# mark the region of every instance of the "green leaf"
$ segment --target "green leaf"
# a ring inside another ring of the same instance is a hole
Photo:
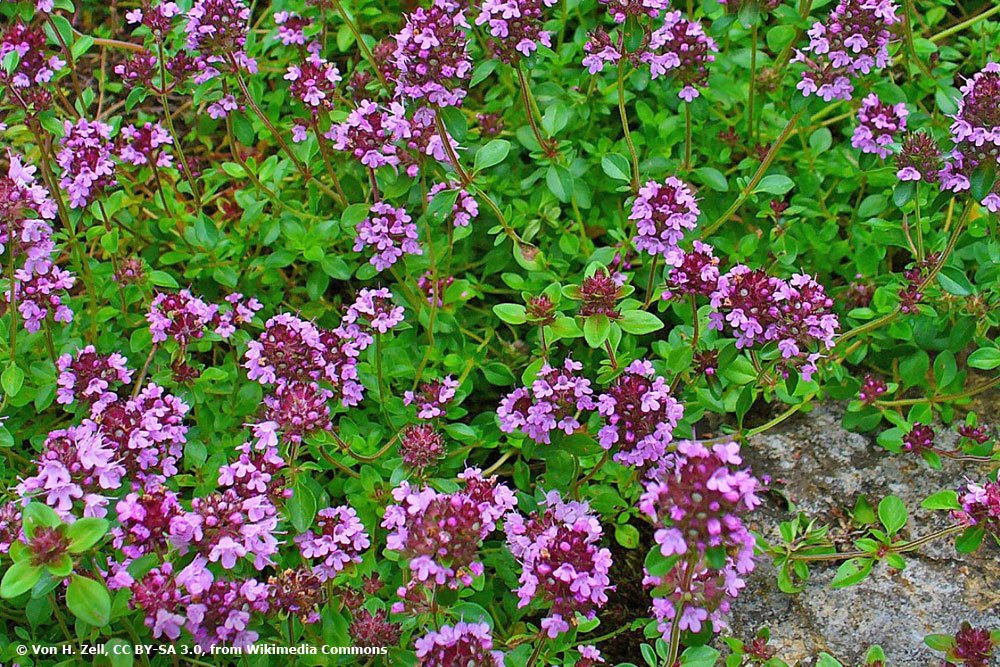
[[[985,536],[985,527],[981,525],[967,528],[956,540],[955,545],[956,550],[960,553],[970,553],[978,549],[982,542]]]
[[[893,193],[893,200],[897,207],[901,208],[915,197],[917,189],[915,181],[900,181],[895,187]]]
[[[796,32],[793,26],[785,24],[786,25],[776,25],[768,30],[766,36],[766,40],[768,47],[772,52],[776,53],[780,51],[791,42],[795,37]]]
[[[816,663],[816,667],[843,667],[842,663],[828,653],[823,652],[819,655]]]
[[[477,151],[474,163],[476,171],[482,171],[498,164],[504,160],[509,153],[511,145],[509,141],[502,139],[494,139]]]
[[[984,347],[973,352],[968,358],[967,363],[971,367],[983,370],[991,370],[1000,366],[1000,349],[993,347]]]
[[[846,561],[840,566],[830,586],[835,589],[845,588],[856,584],[865,579],[871,571],[873,564],[873,559],[867,558],[854,558]]]
[[[984,162],[974,170],[970,177],[970,194],[977,200],[983,200],[992,191],[997,176],[995,163]]]
[[[921,504],[922,508],[930,510],[952,510],[961,508],[958,498],[957,492],[953,490],[945,490],[934,494],[925,499]]]
[[[676,554],[669,556],[663,556],[660,547],[656,545],[647,555],[645,559],[645,568],[651,576],[659,577],[663,577],[671,571],[679,560],[680,556]]]
[[[971,296],[975,291],[975,289],[964,272],[956,267],[948,266],[941,269],[937,277],[937,280],[944,290],[951,294],[958,296]]]
[[[67,528],[66,535],[70,541],[69,553],[81,553],[91,548],[107,533],[108,523],[105,519],[93,517],[86,517],[77,520]]]
[[[657,331],[663,328],[663,322],[654,314],[646,311],[638,310],[630,310],[622,313],[622,316],[618,323],[621,329],[628,333],[636,335],[642,335]]]
[[[18,394],[23,385],[24,377],[24,372],[12,361],[0,376],[0,384],[6,394],[12,397]]]
[[[29,560],[23,560],[13,564],[5,573],[0,583],[0,597],[8,599],[16,597],[31,589],[41,578],[43,573],[43,567],[32,565]]]
[[[153,270],[150,274],[151,283],[155,286],[175,289],[179,288],[179,285],[172,275],[162,270]]]
[[[503,304],[498,304],[493,307],[493,311],[501,320],[510,324],[517,325],[526,323],[526,310],[524,306],[519,304],[505,303]]]
[[[305,484],[305,477],[300,477],[293,488],[293,495],[287,502],[286,507],[292,524],[299,533],[305,532],[312,524],[317,511],[317,503],[313,491]]]
[[[724,174],[715,168],[709,167],[702,167],[695,170],[695,174],[699,175],[706,186],[717,192],[727,192],[729,189],[729,184]]]
[[[469,84],[470,88],[476,86],[488,77],[496,69],[498,62],[495,60],[487,60],[480,63],[475,67]]]
[[[134,663],[134,658],[132,652],[132,644],[121,638],[115,638],[108,640],[105,644],[105,653],[112,667],[131,667]]]
[[[881,501],[878,506],[878,512],[879,520],[886,529],[889,535],[894,535],[907,523],[907,511],[904,503],[898,496],[888,496]]]
[[[110,618],[111,606],[110,596],[106,587],[100,582],[74,574],[66,591],[66,603],[68,608],[76,617],[85,622],[96,627],[106,626]]]
[[[35,528],[43,526],[48,527],[55,527],[60,526],[62,522],[60,518],[53,509],[41,502],[31,502],[25,508],[22,513],[22,517],[25,535],[30,540],[34,535]]]
[[[790,191],[794,186],[794,181],[787,176],[781,175],[770,175],[763,178],[754,190],[755,193],[767,193],[777,195],[783,195]]]
[[[567,168],[561,165],[551,165],[546,174],[546,183],[550,191],[563,203],[569,203],[572,198],[574,190],[574,178]]]
[[[685,650],[680,657],[680,663],[682,667],[713,667],[716,663],[720,655],[719,651],[707,645],[701,646],[693,646]]]
[[[606,315],[598,314],[586,318],[583,329],[585,338],[588,344],[593,348],[601,347],[607,339],[610,332],[610,321]]]
[[[943,652],[947,652],[957,644],[953,636],[944,634],[932,634],[924,637],[924,643],[933,650]]]
[[[618,153],[606,153],[601,160],[601,165],[602,169],[607,176],[615,180],[626,182],[631,180],[630,164],[627,158]]]
[[[618,524],[615,528],[615,537],[617,542],[622,546],[628,549],[634,549],[638,547],[640,538],[638,530],[633,526],[629,524]]]

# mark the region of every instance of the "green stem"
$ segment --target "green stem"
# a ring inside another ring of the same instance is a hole
[[[791,117],[778,137],[772,145],[758,169],[745,188],[743,188],[735,201],[720,217],[703,230],[700,237],[703,239],[709,236],[725,223],[746,201],[763,178],[766,172],[774,161],[780,149],[805,111],[800,110]]]
[[[624,74],[625,58],[620,58],[618,66],[617,88],[618,96],[618,107],[625,140],[630,154],[632,169],[632,179],[631,184],[633,192],[638,192],[639,186],[639,168],[638,159],[634,145],[631,136],[625,103],[624,88]]]

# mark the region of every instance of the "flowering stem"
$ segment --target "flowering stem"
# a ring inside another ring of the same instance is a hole
[[[319,180],[314,178],[308,168],[291,150],[276,128],[266,116],[253,98],[240,72],[239,66],[236,62],[234,57],[230,55],[229,60],[239,87],[244,97],[255,114],[267,128],[284,153],[289,157],[302,176],[306,183],[313,182],[319,190],[342,205],[346,206],[346,200]]]
[[[613,369],[617,369],[618,367],[616,356],[609,340],[605,340],[605,348],[608,354],[611,365]]]
[[[442,142],[452,166],[461,180],[462,187],[469,186],[472,182],[472,178],[464,169],[460,163],[444,124],[443,120],[440,114],[440,108],[435,108],[435,123]]]
[[[729,208],[717,219],[702,231],[700,238],[704,239],[712,234],[728,220],[746,201],[763,178],[766,172],[774,161],[780,148],[788,138],[792,130],[804,112],[800,110],[791,117],[778,137],[772,145],[758,169],[747,185],[740,192],[737,198]]]
[[[360,477],[360,475],[352,469],[333,458],[321,445],[315,448],[325,460],[337,469],[351,477],[356,479]]]
[[[524,74],[519,64],[515,68],[519,82],[521,95],[530,127],[540,147],[545,153],[550,158],[554,156],[554,152],[548,140],[543,138],[536,122],[534,108],[530,95],[528,83]]]
[[[201,208],[201,192],[191,170],[182,146],[181,137],[178,136],[173,123],[170,107],[166,94],[166,69],[162,40],[157,41],[161,80],[160,102],[163,108],[163,114],[173,141],[172,145],[176,148],[185,176],[188,181],[199,208]]]
[[[357,26],[346,11],[339,0],[332,0],[332,4],[334,8],[344,21],[354,37],[363,56],[370,64],[384,88],[389,89],[389,85],[382,71],[378,66],[376,62],[373,54],[363,39],[361,34]]]
[[[532,667],[537,661],[546,642],[540,635],[536,640],[535,646],[533,651],[527,662],[525,663],[525,667]]]
[[[692,351],[695,352],[699,341],[699,317],[695,294],[689,294],[692,317],[693,335],[691,345]]]
[[[624,136],[630,155],[632,167],[632,180],[631,184],[633,192],[637,192],[639,188],[639,170],[638,159],[634,145],[631,137],[625,104],[624,89],[624,72],[625,58],[620,58],[618,66],[617,88],[618,94],[618,105]]]
[[[10,299],[10,306],[9,310],[11,314],[10,336],[9,349],[9,360],[12,364],[17,355],[16,350],[16,339],[18,326],[17,317],[18,313],[17,294],[15,275],[15,254],[12,247],[8,251],[9,260],[8,265],[8,272]]]
[[[152,360],[158,348],[158,343],[154,343],[148,355],[140,372],[135,381],[135,385],[133,389],[132,396],[133,401],[137,397],[140,392]]]
[[[882,401],[876,401],[876,405],[880,407],[899,407],[919,404],[925,402],[933,404],[936,403],[946,403],[971,397],[979,394],[1000,384],[1000,375],[991,380],[981,384],[968,390],[943,396],[936,396],[917,398]]]
[[[748,147],[754,145],[754,122],[755,100],[755,92],[757,61],[757,53],[758,31],[757,23],[755,21],[751,29],[751,51],[750,76],[748,93],[747,126],[747,138],[746,142]]]
[[[347,199],[342,187],[333,167],[328,148],[326,144],[325,138],[319,130],[318,124],[314,123],[314,130],[316,135],[319,148],[327,170],[332,179],[334,187],[342,202],[346,205]]]
[[[695,564],[694,560],[689,558],[686,563],[687,565],[683,582],[681,586],[682,596],[675,608],[675,614],[672,622],[671,633],[667,657],[664,663],[664,667],[672,667],[676,664],[680,645],[680,621],[684,610],[685,604],[683,593],[686,593],[690,588],[694,573]]]
[[[656,274],[657,264],[659,256],[658,254],[654,254],[650,268],[650,272],[646,288],[646,294],[643,306],[644,309],[648,308],[652,300],[654,284]]]
[[[960,32],[965,29],[1000,12],[1000,4],[996,4],[991,8],[982,12],[981,13],[942,31],[930,37],[930,41],[935,43],[953,34]]]
[[[912,30],[911,15],[913,8],[912,0],[903,0],[903,18],[902,22],[904,35],[908,52],[923,74],[933,81],[933,74],[927,66],[919,57],[916,51]]]
[[[682,169],[686,171],[690,170],[692,162],[692,116],[690,103],[685,103],[685,151],[682,165]]]
[[[377,384],[379,391],[379,401],[382,413],[387,425],[392,429],[392,423],[386,410],[387,398],[387,393],[384,381],[382,359],[383,355],[382,334],[376,331],[376,364]]]
[[[917,549],[922,546],[940,538],[949,536],[963,530],[967,527],[958,523],[931,533],[911,541],[898,543],[897,545],[889,545],[885,548],[888,553],[906,553]],[[863,551],[851,551],[826,554],[806,554],[798,555],[794,553],[788,555],[791,560],[814,562],[837,560],[847,560],[852,558],[873,557],[876,553]]]

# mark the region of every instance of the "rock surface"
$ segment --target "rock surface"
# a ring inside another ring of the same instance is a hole
[[[907,557],[907,568],[898,572],[881,563],[862,584],[836,591],[828,586],[836,571],[836,564],[813,564],[807,589],[795,596],[778,591],[775,569],[763,558],[731,612],[731,635],[750,640],[759,627],[768,626],[777,655],[791,665],[812,666],[817,655],[824,650],[848,665],[860,664],[869,645],[881,644],[892,666],[940,665],[940,657],[925,646],[922,638],[929,633],[954,633],[963,621],[991,628],[1000,628],[1000,552],[994,544],[985,544],[975,555],[959,555],[946,537]],[[960,486],[967,477],[979,478],[987,471],[970,464],[944,460],[944,470],[934,471],[916,457],[890,454],[875,443],[874,438],[841,429],[842,406],[825,404],[753,439],[743,452],[757,475],[770,475],[775,492],[754,515],[755,528],[771,540],[777,540],[779,522],[793,518],[796,510],[831,526],[834,536],[845,512],[862,493],[875,505],[888,494],[901,497],[909,510],[913,533],[903,535],[911,539],[946,525],[946,513],[921,510],[921,500],[941,490]],[[983,413],[996,410],[994,402],[981,408],[979,417],[994,417]],[[942,431],[939,442],[949,437]]]

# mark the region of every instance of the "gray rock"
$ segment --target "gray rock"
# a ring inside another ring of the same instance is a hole
[[[807,588],[797,596],[781,593],[776,586],[776,571],[764,557],[732,610],[730,634],[745,640],[753,637],[759,627],[769,626],[776,655],[792,665],[812,665],[819,652],[826,651],[846,664],[860,664],[870,644],[881,644],[892,666],[940,665],[940,657],[925,646],[922,638],[929,633],[955,633],[963,621],[991,628],[1000,628],[1000,554],[995,545],[985,545],[974,555],[958,555],[950,538],[929,544],[907,557],[907,567],[901,572],[880,563],[863,583],[840,591],[829,588],[838,564],[813,563]],[[947,525],[946,513],[921,510],[921,500],[941,490],[960,486],[967,477],[980,478],[987,471],[968,464],[944,460],[944,470],[934,471],[916,457],[887,453],[870,437],[841,429],[842,405],[823,405],[751,440],[743,453],[757,475],[771,475],[773,488],[785,496],[787,504],[775,493],[753,516],[753,528],[771,540],[777,539],[779,522],[795,517],[788,504],[831,527],[831,536],[845,539],[845,548],[851,548],[844,515],[863,493],[874,506],[886,495],[899,495],[909,510],[913,532],[903,536],[911,539]]]

